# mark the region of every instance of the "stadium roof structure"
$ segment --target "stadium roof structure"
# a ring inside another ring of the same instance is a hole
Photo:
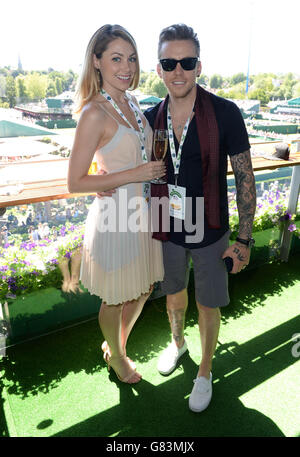
[[[291,99],[287,101],[287,103],[290,107],[290,105],[295,106],[295,105],[300,107],[300,97],[296,97],[298,98]]]
[[[287,100],[283,100],[273,101],[268,104],[271,113],[280,113],[294,115],[300,116],[300,97],[298,97],[293,99]]]
[[[151,104],[155,105],[161,101],[162,99],[155,96],[149,95],[147,96],[142,96],[138,97],[139,104],[144,104],[151,105]]]

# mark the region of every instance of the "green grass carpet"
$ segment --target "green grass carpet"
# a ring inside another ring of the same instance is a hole
[[[197,324],[197,314],[193,294],[193,279],[191,274],[189,289],[190,300],[186,320],[186,334],[189,350],[183,357],[180,366],[168,377],[161,376],[156,370],[157,356],[170,340],[170,336],[164,298],[147,303],[128,342],[128,354],[136,361],[138,369],[143,375],[143,381],[133,386],[120,383],[113,373],[109,374],[102,359],[100,347],[102,336],[96,319],[7,349],[7,358],[0,359],[0,387],[2,391],[0,402],[0,436],[39,437],[118,437],[185,437],[258,436],[263,437],[300,436],[300,416],[298,396],[300,357],[293,357],[293,335],[300,332],[299,304],[300,300],[300,256],[292,256],[288,263],[267,265],[230,277],[231,304],[222,311],[222,323],[213,368],[213,399],[207,410],[198,415],[188,410],[188,399],[200,358],[200,342]]]

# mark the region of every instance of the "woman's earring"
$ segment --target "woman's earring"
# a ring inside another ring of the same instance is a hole
[[[102,84],[102,79],[100,69],[97,68],[96,70],[97,70],[99,80],[100,88]]]

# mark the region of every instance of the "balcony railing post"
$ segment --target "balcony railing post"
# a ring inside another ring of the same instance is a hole
[[[300,187],[300,165],[293,167],[293,169],[290,187],[290,192],[288,206],[288,212],[292,214],[296,214],[299,195]],[[282,234],[280,256],[281,260],[287,262],[288,260],[293,233],[288,230],[288,225],[287,223]],[[300,151],[300,143],[298,140],[297,145],[297,151]]]

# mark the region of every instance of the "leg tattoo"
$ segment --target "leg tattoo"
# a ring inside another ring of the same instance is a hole
[[[183,342],[184,336],[185,315],[185,311],[184,309],[182,310],[168,310],[168,314],[172,332],[173,338],[177,345],[181,344]]]

